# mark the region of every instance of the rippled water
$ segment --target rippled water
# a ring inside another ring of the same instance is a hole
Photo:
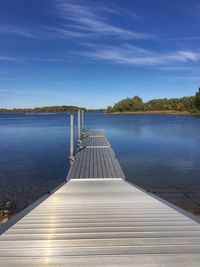
[[[170,115],[111,115],[100,113],[86,113],[86,128],[103,128],[107,135],[119,160],[128,180],[184,208],[195,210],[199,209],[200,201],[200,117],[196,116]],[[0,202],[9,201],[16,204],[16,210],[20,210],[37,199],[42,195],[61,183],[66,177],[69,166],[68,156],[69,146],[69,114],[63,113],[57,113],[53,114],[0,114]]]

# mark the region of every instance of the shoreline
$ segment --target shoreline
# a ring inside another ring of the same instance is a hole
[[[127,112],[129,111],[126,111],[122,112],[105,112],[105,114],[118,115],[185,115],[200,116],[200,113],[191,112],[183,111],[185,112],[169,111],[135,111]]]
[[[98,111],[85,111],[88,112],[101,112],[105,114],[118,115],[187,115],[196,116],[200,116],[200,112],[195,112],[183,111],[177,112],[179,111],[174,111],[170,110],[172,111],[130,111],[116,112]],[[71,113],[68,111],[61,111],[37,112],[6,112],[1,112],[0,110],[0,114],[37,114],[50,114],[67,113]]]

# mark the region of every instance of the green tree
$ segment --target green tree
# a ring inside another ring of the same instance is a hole
[[[130,98],[125,98],[127,99],[123,99],[114,105],[113,109],[115,110],[113,111],[119,112],[128,111],[132,111],[133,107],[132,99]]]
[[[107,109],[108,114],[109,113],[113,112],[113,110],[112,106],[108,106]]]
[[[196,94],[195,97],[195,102],[194,100],[195,104],[195,107],[198,109],[200,109],[200,87],[199,90]]]
[[[135,96],[132,98],[126,98],[121,100],[113,106],[112,111],[114,112],[118,112],[129,111],[127,112],[143,110],[144,108],[143,102],[141,98],[139,96]],[[109,109],[110,111],[110,108]]]
[[[144,109],[143,102],[142,98],[141,98],[138,96],[134,96],[132,99],[132,110],[135,111],[140,111]]]

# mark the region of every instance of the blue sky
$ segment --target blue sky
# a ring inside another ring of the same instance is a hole
[[[146,101],[153,98],[176,97],[193,95],[200,85],[200,2],[196,0],[122,0],[99,1],[59,0],[0,0],[0,107],[29,107],[51,105],[77,105],[92,108],[100,108],[112,104],[125,97],[139,95]]]

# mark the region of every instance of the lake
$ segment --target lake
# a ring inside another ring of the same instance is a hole
[[[105,131],[126,176],[129,181],[181,207],[194,212],[200,211],[200,116],[170,115],[115,115],[99,113],[87,113],[85,117],[86,123],[86,128],[103,128]],[[63,182],[66,177],[69,167],[69,113],[41,114],[0,114],[0,203],[11,202],[14,208],[14,212],[19,211],[33,202],[43,195]]]

